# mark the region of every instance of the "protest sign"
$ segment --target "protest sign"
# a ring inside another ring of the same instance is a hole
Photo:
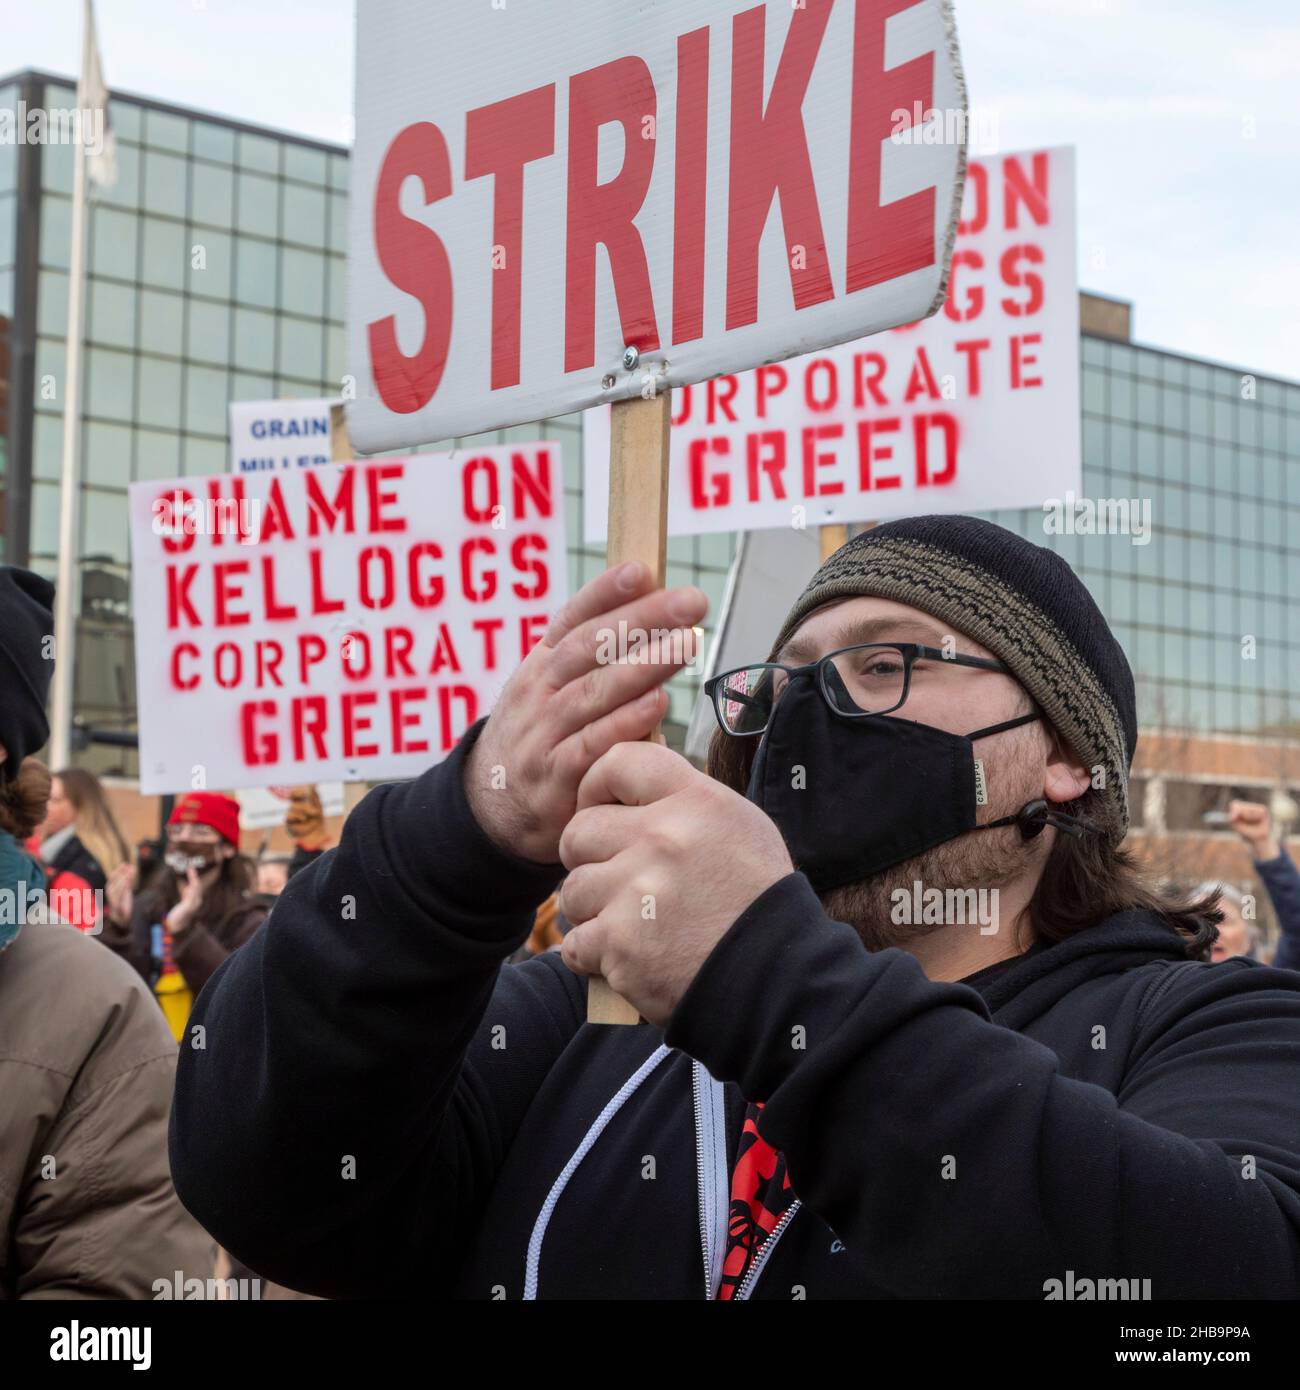
[[[1078,295],[1073,150],[1060,148],[990,157],[970,163],[964,219],[958,232],[948,295],[942,312],[917,325],[673,393],[668,533],[678,535],[834,523],[936,512],[961,512],[1032,506],[1081,488]],[[588,411],[584,421],[584,536],[589,543],[605,538],[609,410]]]
[[[953,16],[946,0],[731,0],[702,7],[694,0],[642,0],[632,8],[596,0],[458,7],[452,24],[446,7],[415,0],[370,0],[358,12],[356,118],[349,253],[349,360],[358,395],[347,407],[352,439],[366,453],[526,422],[735,372],[922,318],[942,302],[948,249],[961,198],[966,108]]]
[[[285,470],[331,462],[331,410],[340,403],[335,399],[286,399],[255,402],[230,402],[229,421],[231,448],[231,471],[236,474]]]
[[[816,0],[714,3],[703,17],[695,0],[640,0],[633,13],[602,0],[566,0],[560,21],[550,3],[466,7],[449,26],[445,9],[415,0],[374,0],[358,12],[356,124],[349,254],[348,352],[357,395],[348,408],[350,436],[364,453],[523,423],[604,403],[614,406],[609,560],[643,559],[663,582],[667,509],[667,394],[673,389],[920,319],[942,304],[965,167],[965,92],[950,0]],[[603,985],[592,982],[588,1018],[606,1022]]]
[[[488,711],[503,681],[544,633],[549,617],[565,597],[566,569],[559,445],[535,443],[308,468],[289,472],[134,483],[130,497],[141,786],[144,793],[413,776],[445,756],[470,724]]]
[[[292,790],[292,786],[277,785],[265,788],[237,789],[235,794],[240,803],[240,823],[243,830],[270,829],[283,825]],[[344,815],[346,811],[345,788],[342,783],[321,783],[315,788],[322,802],[322,815],[327,818]]]

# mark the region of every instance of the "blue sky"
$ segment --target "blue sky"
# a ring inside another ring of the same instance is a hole
[[[1084,287],[1133,301],[1139,341],[1291,379],[1300,379],[1300,4],[1292,0],[1002,0],[957,0],[956,7],[972,104],[995,123],[999,149],[1069,143],[1079,151],[1080,275]],[[351,140],[354,4],[339,0],[101,0],[96,7],[107,81],[111,86],[345,144]],[[79,56],[80,0],[44,0],[8,7],[3,69],[30,66],[74,74]],[[442,0],[448,10],[487,0]]]

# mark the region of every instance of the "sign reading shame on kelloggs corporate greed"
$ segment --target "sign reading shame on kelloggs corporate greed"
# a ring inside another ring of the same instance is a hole
[[[413,776],[445,757],[472,722],[488,711],[506,678],[543,635],[567,588],[560,446],[538,443],[332,464],[290,471],[135,483],[129,495],[141,788],[146,793]]]
[[[1072,148],[995,155],[971,162],[943,311],[918,324],[741,375],[729,375],[676,392],[671,439],[668,530],[674,535],[808,525],[944,512],[1033,507],[1081,490],[1080,366],[1074,161]],[[588,411],[584,423],[584,532],[587,542],[604,540],[608,502],[609,411]]]
[[[358,8],[356,112],[349,246],[348,356],[358,396],[347,405],[350,437],[366,454],[522,423],[738,372],[923,318],[941,305],[965,169],[965,94],[951,0],[543,0],[450,5],[422,0],[368,0]]]

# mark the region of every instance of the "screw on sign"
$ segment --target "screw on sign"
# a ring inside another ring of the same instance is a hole
[[[457,7],[454,24],[424,0],[369,0],[358,15],[348,351],[359,394],[347,407],[353,441],[369,453],[524,423],[611,402],[610,558],[643,558],[662,580],[666,516],[669,391],[922,319],[942,305],[965,168],[965,90],[949,0],[718,0],[640,0],[634,25],[608,0]],[[913,138],[918,115],[962,132],[959,142]]]

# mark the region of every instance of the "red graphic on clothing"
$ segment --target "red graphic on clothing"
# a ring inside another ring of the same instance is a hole
[[[747,1108],[731,1183],[727,1243],[718,1299],[731,1300],[748,1273],[756,1256],[795,1198],[788,1176],[784,1157],[762,1138],[757,1127],[762,1105],[752,1102]]]

